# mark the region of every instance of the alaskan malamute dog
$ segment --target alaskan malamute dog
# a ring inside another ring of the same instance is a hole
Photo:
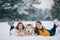
[[[30,36],[28,35],[34,35],[35,31],[34,33],[34,29],[32,25],[31,24],[27,24],[26,27],[26,35]]]

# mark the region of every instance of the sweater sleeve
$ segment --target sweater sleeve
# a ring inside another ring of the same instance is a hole
[[[11,35],[17,36],[18,32],[17,34],[16,29],[12,29],[14,30],[11,30]]]

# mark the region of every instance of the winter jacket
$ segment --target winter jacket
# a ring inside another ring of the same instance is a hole
[[[45,29],[47,28],[43,27],[42,26],[43,29],[42,30],[38,30],[38,34],[42,36],[50,36],[50,32]]]
[[[12,31],[11,29],[11,35],[18,36],[19,36],[20,33],[20,36],[24,36],[25,34],[25,30],[17,30],[15,27]]]

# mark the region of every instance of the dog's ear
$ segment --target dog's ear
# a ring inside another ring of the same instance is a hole
[[[25,27],[26,29],[26,25],[25,23]]]
[[[33,27],[34,29],[33,24],[30,24],[32,25],[32,29]]]

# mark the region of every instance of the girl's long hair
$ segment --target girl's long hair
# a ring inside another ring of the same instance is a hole
[[[38,23],[42,24],[41,21],[37,21],[35,22]],[[35,30],[36,28],[37,30],[37,25],[36,23]]]
[[[19,30],[19,26],[18,28],[19,24],[22,24],[23,27],[21,28],[24,29],[25,28],[22,22],[19,22],[16,27],[17,30]]]
[[[35,33],[38,33],[39,36],[38,28],[37,28],[37,23],[36,25],[34,29]],[[42,24],[41,21],[37,21],[35,22],[38,23]],[[43,26],[41,30],[43,31]]]

